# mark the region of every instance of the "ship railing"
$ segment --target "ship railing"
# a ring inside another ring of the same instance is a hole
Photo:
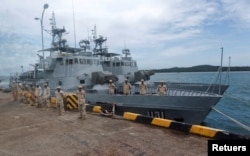
[[[201,91],[188,90],[178,89],[170,88],[172,89],[168,89],[166,95],[169,96],[209,96],[213,95],[213,94]]]
[[[169,88],[168,90],[167,88],[166,96],[198,96],[202,97],[213,96],[220,96],[222,95],[207,92],[203,91],[189,90],[183,89]],[[147,95],[158,95],[157,90],[157,88],[151,87],[150,86],[147,90]],[[100,91],[102,92],[95,90],[90,89],[92,90],[84,90],[88,93],[101,94],[105,93],[106,94],[108,93],[108,89],[106,90]],[[136,87],[131,90],[131,95],[134,96],[139,95],[139,87]],[[122,87],[118,87],[116,91],[116,95],[123,94],[123,92]]]
[[[212,96],[212,95],[214,96],[215,94],[203,91],[190,90],[182,89],[172,88],[168,88],[166,94],[168,96]],[[157,88],[153,87],[148,87],[147,90],[147,94],[157,94]],[[140,91],[139,87],[135,87],[135,94],[139,94]]]

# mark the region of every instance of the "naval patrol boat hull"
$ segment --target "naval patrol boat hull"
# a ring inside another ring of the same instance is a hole
[[[104,109],[111,110],[112,104],[116,104],[115,110],[115,114],[122,116],[124,112],[131,112],[140,114],[152,117],[158,117],[172,120],[179,121],[192,124],[201,124],[212,109],[218,102],[223,96],[216,94],[210,94],[203,92],[196,92],[192,91],[188,92],[184,91],[175,91],[177,92],[172,91],[172,93],[167,95],[162,96],[154,95],[121,95],[123,94],[110,95],[103,93],[96,93],[92,92],[90,93],[86,92],[86,102],[91,104],[100,106]]]

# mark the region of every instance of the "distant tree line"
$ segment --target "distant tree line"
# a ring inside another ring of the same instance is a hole
[[[154,69],[155,74],[156,73],[175,72],[214,72],[218,71],[219,67],[220,66],[204,65],[197,65],[199,66],[185,67],[177,67],[161,69]],[[236,67],[230,67],[230,71],[250,71],[250,66],[243,66],[239,67],[235,66]],[[227,71],[229,67],[222,67],[222,71]]]

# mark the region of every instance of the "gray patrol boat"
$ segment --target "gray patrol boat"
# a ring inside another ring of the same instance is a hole
[[[155,117],[165,118],[194,124],[201,124],[212,109],[222,97],[222,95],[204,90],[197,90],[194,88],[187,88],[178,87],[174,88],[169,87],[165,96],[158,96],[156,93],[157,84],[149,86],[147,95],[142,96],[138,94],[138,87],[137,82],[142,79],[149,80],[150,76],[154,74],[154,72],[149,70],[138,70],[137,62],[131,58],[129,49],[125,49],[122,51],[122,55],[115,53],[109,53],[107,47],[103,47],[102,45],[107,39],[101,36],[97,37],[95,27],[94,29],[92,38],[79,41],[79,48],[73,48],[68,46],[66,40],[62,38],[66,30],[62,29],[56,27],[56,20],[53,12],[51,22],[52,28],[50,32],[52,36],[51,48],[41,50],[38,52],[47,52],[50,54],[45,58],[39,54],[39,62],[34,65],[34,70],[27,72],[21,74],[15,81],[21,82],[26,84],[35,83],[43,84],[47,82],[53,94],[57,86],[60,85],[63,91],[74,92],[79,84],[83,85],[86,92],[86,102],[93,105],[101,105],[103,109],[109,109],[114,103],[116,106],[116,114],[121,115],[127,111]],[[124,79],[128,79],[132,84],[131,94],[127,96],[123,95],[121,86]],[[117,86],[116,95],[108,95],[108,84],[109,80],[113,80]],[[92,50],[90,46],[91,41],[95,46]],[[208,84],[204,84],[204,88]]]

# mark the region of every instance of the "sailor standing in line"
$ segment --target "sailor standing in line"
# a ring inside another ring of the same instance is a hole
[[[115,93],[116,86],[115,85],[112,81],[113,80],[109,80],[109,93],[110,95],[114,95]]]
[[[84,90],[83,89],[81,85],[79,85],[78,88],[77,92],[76,90],[76,95],[78,99],[78,107],[80,114],[79,118],[77,119],[86,119],[86,112],[85,97],[86,95]]]
[[[14,98],[14,101],[17,101],[18,99],[18,90],[17,85],[14,81],[12,85],[13,86],[11,86],[13,98]]]
[[[58,111],[59,115],[62,115],[64,112],[64,101],[63,103],[64,95],[63,96],[64,92],[62,91],[60,86],[58,86],[56,91],[55,92],[56,100],[56,104]]]
[[[35,92],[36,106],[38,108],[42,107],[41,106],[41,97],[42,93],[41,88],[39,85],[40,84],[36,84]]]
[[[35,87],[32,83],[30,86],[30,96],[31,94],[30,101],[30,106],[35,106],[36,101],[35,94]]]
[[[130,83],[129,83],[127,79],[125,79],[125,81],[123,85],[123,92],[125,95],[129,95],[132,87]]]
[[[50,94],[50,88],[49,88],[47,83],[44,84],[43,96],[43,100],[47,109],[47,111],[50,106],[50,100],[49,102]]]
[[[22,103],[25,103],[25,84],[23,83],[21,88],[21,90],[22,88],[21,97],[22,101],[21,99]]]
[[[23,102],[22,95],[22,84],[20,82],[18,85],[18,97],[19,103]]]
[[[163,81],[160,81],[162,82],[158,85],[157,89],[158,95],[162,95],[161,96],[166,94],[167,88]]]
[[[144,79],[141,79],[141,84],[139,85],[140,91],[140,95],[146,95],[147,91],[147,86],[145,82],[144,83]]]
[[[23,88],[23,94],[24,100],[24,104],[28,104],[28,88],[26,84],[27,83],[24,83]]]
[[[27,102],[28,106],[30,106],[31,100],[31,88],[30,84],[28,85],[27,86],[27,90],[26,94]]]

